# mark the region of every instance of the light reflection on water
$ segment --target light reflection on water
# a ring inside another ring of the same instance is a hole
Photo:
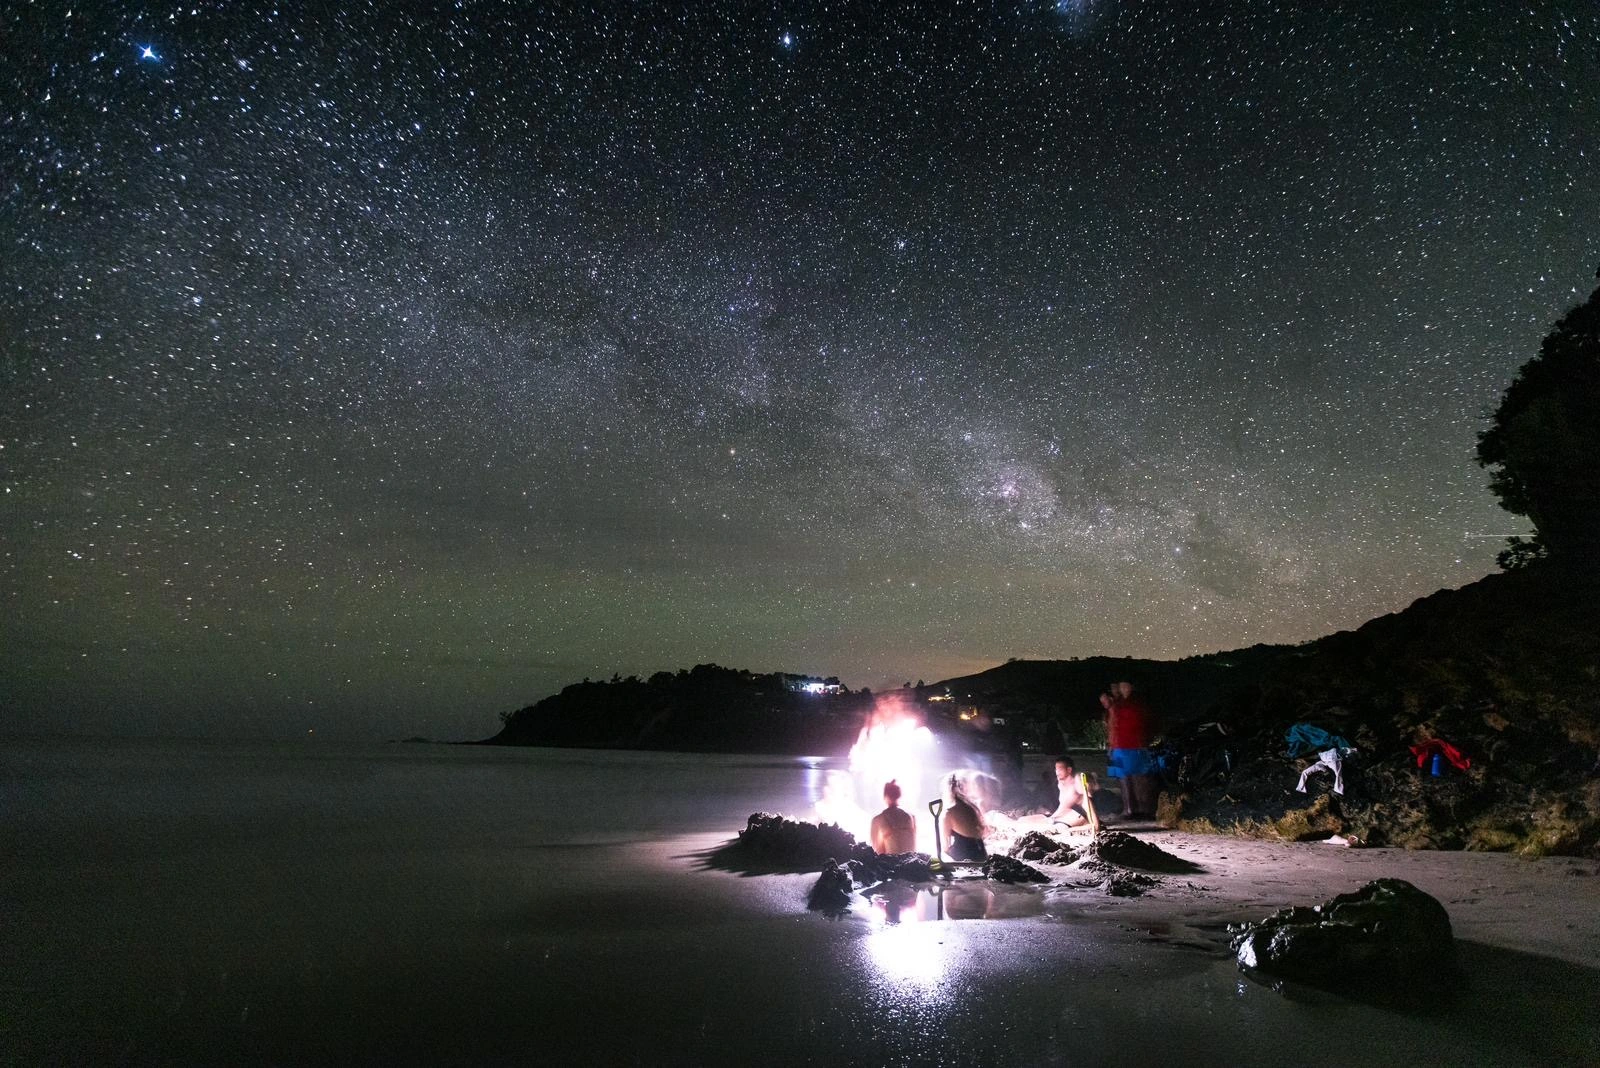
[[[969,879],[927,884],[912,884],[890,880],[864,893],[875,929],[911,924],[967,919],[1005,919],[1040,915],[1043,911],[1043,899],[1036,890],[991,883],[986,880]]]
[[[993,883],[982,879],[957,879],[948,882],[908,883],[891,880],[863,892],[864,904],[857,909],[870,925],[863,947],[867,964],[894,993],[895,1002],[904,1008],[907,999],[931,1011],[946,1000],[971,956],[970,938],[986,941],[981,928],[947,922],[970,919],[1002,919],[1043,914],[1043,896],[1034,888]]]
[[[873,966],[883,978],[897,984],[907,983],[919,986],[933,986],[946,977],[958,948],[954,945],[948,928],[943,923],[900,923],[877,925],[866,942],[867,952]]]

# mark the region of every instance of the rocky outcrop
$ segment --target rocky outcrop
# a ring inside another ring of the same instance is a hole
[[[1277,840],[1308,840],[1355,835],[1368,845],[1600,856],[1600,641],[1593,610],[1600,588],[1573,575],[1531,568],[1425,597],[1403,611],[1295,649],[1255,688],[1238,694],[1212,713],[1231,727],[1227,740],[1179,758],[1163,799],[1162,823],[1187,831],[1216,831]],[[1292,758],[1285,753],[1285,728],[1305,720],[1347,738],[1357,749],[1344,766],[1345,793],[1332,793],[1330,775],[1313,776],[1304,795],[1293,790],[1301,769],[1315,754]],[[1419,766],[1410,748],[1431,739],[1445,740],[1471,758],[1469,768]]]

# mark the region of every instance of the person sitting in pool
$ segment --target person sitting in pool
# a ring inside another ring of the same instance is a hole
[[[946,855],[953,861],[982,861],[988,856],[983,841],[984,828],[978,809],[965,797],[959,778],[953,774],[948,780],[946,805],[943,815],[943,832],[946,839]]]
[[[915,817],[898,806],[903,791],[894,779],[883,786],[883,795],[886,807],[872,819],[870,827],[870,839],[874,850],[880,854],[900,854],[913,852],[915,848]]]

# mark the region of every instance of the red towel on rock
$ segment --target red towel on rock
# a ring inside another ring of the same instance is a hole
[[[1436,753],[1442,755],[1452,766],[1462,771],[1468,770],[1471,765],[1470,759],[1465,756],[1454,746],[1440,739],[1429,739],[1417,745],[1410,746],[1410,750],[1416,757],[1417,766],[1420,768],[1426,765],[1431,757]]]

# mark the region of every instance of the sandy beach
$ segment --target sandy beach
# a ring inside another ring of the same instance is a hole
[[[1271,844],[1134,830],[1202,868],[1128,900],[1071,885],[1068,872],[1037,888],[957,881],[938,902],[908,901],[897,916],[865,897],[838,920],[805,909],[811,875],[742,876],[706,864],[763,797],[794,812],[813,767],[793,760],[401,748],[356,753],[158,750],[14,749],[7,750],[0,959],[6,961],[0,1041],[11,1064],[522,1064],[1142,1064],[1170,1061],[1272,1066],[1304,1058],[1347,1064],[1571,1064],[1600,1062],[1594,1006],[1600,999],[1600,865],[1590,861]],[[1401,1011],[1372,999],[1269,987],[1242,976],[1229,956],[1223,924],[1258,918],[1285,904],[1312,904],[1381,876],[1407,878],[1449,909],[1468,980],[1456,998]]]

